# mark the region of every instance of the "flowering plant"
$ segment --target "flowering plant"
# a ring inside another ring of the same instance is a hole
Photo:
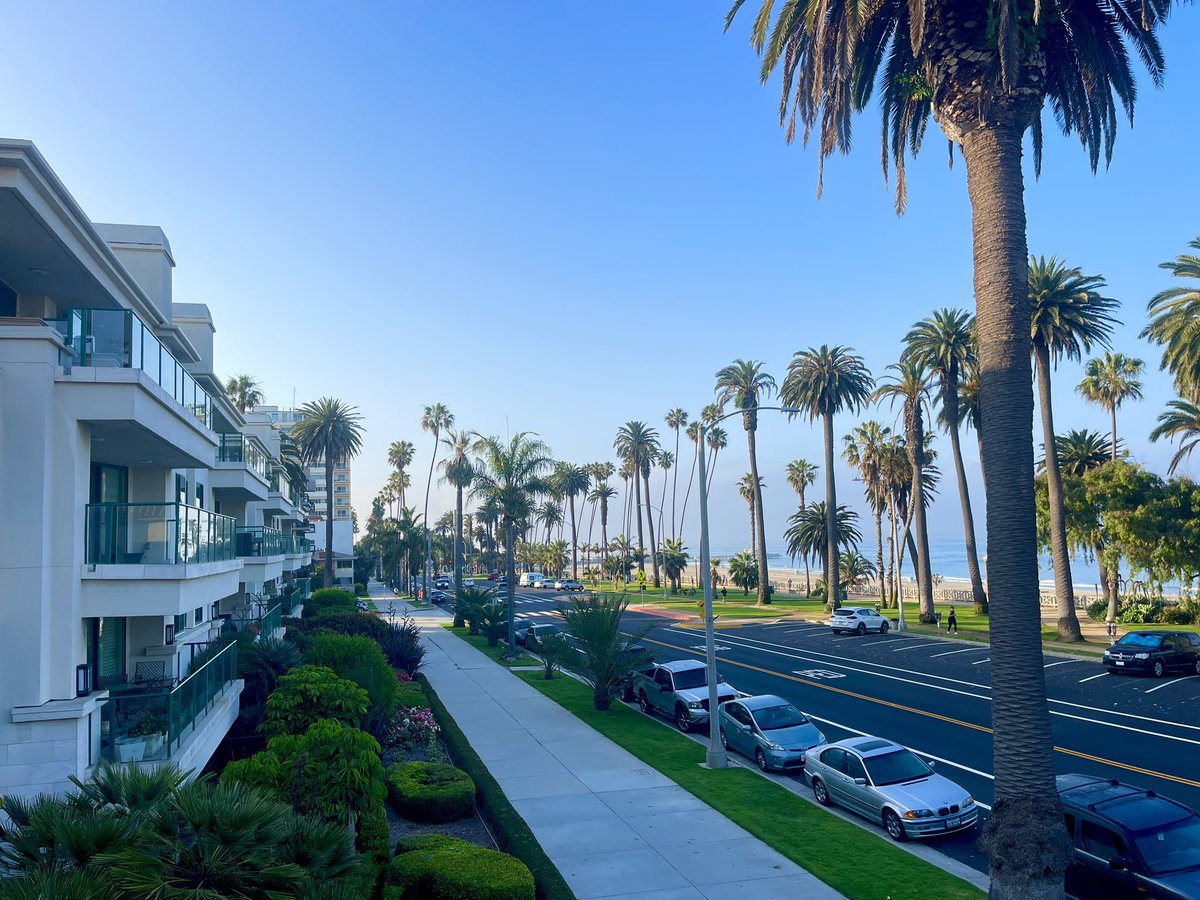
[[[412,676],[408,673],[401,669],[396,669],[397,680],[403,683],[412,682],[413,680]]]
[[[419,745],[430,747],[436,744],[440,728],[431,710],[424,707],[413,707],[400,709],[389,725],[383,742],[386,747],[408,751]]]

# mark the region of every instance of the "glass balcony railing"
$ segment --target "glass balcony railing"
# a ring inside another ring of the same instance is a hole
[[[236,556],[241,557],[264,557],[282,555],[288,552],[289,543],[281,530],[265,526],[236,526]]]
[[[74,308],[67,311],[64,317],[50,322],[62,333],[73,354],[72,364],[85,367],[113,367],[138,369],[144,372],[205,426],[212,427],[214,411],[211,398],[141,320],[130,310],[118,309]]]
[[[222,462],[243,463],[258,473],[265,481],[268,477],[267,470],[268,453],[256,439],[240,434],[221,433],[217,461]]]
[[[140,564],[173,565],[231,560],[236,557],[234,542],[236,523],[234,518],[176,502],[154,503],[92,503],[87,505],[85,527],[86,559],[87,564]]]
[[[281,468],[272,468],[268,481],[270,491],[274,493],[278,493],[290,504],[294,504],[292,487],[290,482],[286,477],[285,471]]]
[[[265,637],[272,637],[278,629],[282,627],[282,603],[274,603],[261,618],[261,625],[260,636]]]
[[[137,684],[110,687],[110,696],[101,709],[101,755],[110,761],[122,763],[169,759],[193,733],[196,722],[213,707],[214,701],[237,676],[237,643],[231,642],[192,670],[177,686],[166,689],[155,683]]]

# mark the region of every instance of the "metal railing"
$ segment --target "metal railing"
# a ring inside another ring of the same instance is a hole
[[[268,475],[268,464],[269,454],[255,438],[245,435],[234,433],[221,433],[217,458],[218,462],[244,463],[255,471],[266,481]]]
[[[260,635],[268,637],[273,636],[278,629],[282,627],[282,603],[275,603],[262,617]]]
[[[274,467],[271,471],[268,480],[269,488],[271,492],[278,493],[290,504],[294,503],[291,482],[287,479],[285,470],[279,467]]]
[[[234,545],[236,522],[234,518],[177,502],[152,503],[89,503],[86,508],[85,528],[86,564],[166,564],[170,565],[230,560],[235,558]]]
[[[63,363],[85,367],[132,368],[141,370],[206,427],[212,427],[214,408],[210,395],[195,380],[143,322],[129,309],[71,308],[61,318],[47,321],[63,334],[70,351]]]
[[[236,526],[236,556],[241,557],[261,557],[283,555],[287,552],[288,541],[281,530],[265,526]]]

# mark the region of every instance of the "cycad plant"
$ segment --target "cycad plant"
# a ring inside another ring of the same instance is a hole
[[[743,551],[731,557],[728,566],[729,577],[732,582],[740,586],[744,591],[748,592],[758,586],[759,573],[758,562],[754,555],[748,551]]]
[[[622,620],[629,603],[625,596],[597,595],[584,599],[573,598],[563,613],[565,631],[574,639],[580,651],[566,665],[592,688],[594,709],[607,710],[620,691],[621,686],[641,661],[639,657],[629,652],[629,648],[643,638],[650,630],[651,625],[629,633]]]

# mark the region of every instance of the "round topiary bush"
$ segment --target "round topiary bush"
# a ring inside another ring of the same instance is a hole
[[[474,813],[475,784],[467,773],[451,765],[436,763],[410,762],[394,764],[387,772],[389,798],[400,815],[413,821],[432,823],[445,823],[469,817]]]
[[[421,835],[401,841],[397,847],[397,855],[389,865],[385,898],[423,898],[427,900],[535,900],[535,884],[529,869],[514,857],[445,835]]]

